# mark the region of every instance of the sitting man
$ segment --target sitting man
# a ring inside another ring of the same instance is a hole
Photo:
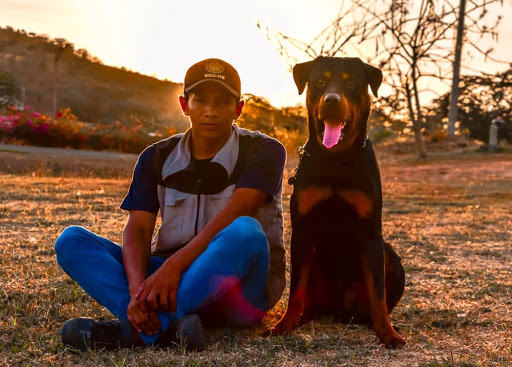
[[[58,263],[86,292],[115,315],[119,320],[95,321],[90,318],[78,318],[65,321],[61,332],[64,345],[81,350],[105,348],[110,349],[148,345],[167,346],[177,342],[185,343],[189,349],[203,350],[205,346],[202,326],[251,326],[260,322],[267,311],[278,301],[285,286],[285,266],[282,230],[281,190],[286,151],[278,141],[260,133],[240,128],[233,122],[240,116],[244,105],[239,75],[231,65],[221,59],[208,59],[192,65],[185,75],[184,94],[178,98],[184,115],[189,117],[191,126],[186,132],[151,145],[140,155],[134,170],[131,186],[120,208],[128,211],[128,217],[123,233],[123,247],[75,225],[65,229],[54,245]],[[158,211],[163,221],[153,239]]]

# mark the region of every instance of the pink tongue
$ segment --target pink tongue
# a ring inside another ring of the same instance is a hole
[[[337,144],[339,140],[341,131],[341,124],[339,123],[335,123],[333,124],[325,121],[325,125],[323,141],[323,145],[329,149]]]

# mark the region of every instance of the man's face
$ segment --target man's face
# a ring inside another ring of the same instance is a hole
[[[188,102],[180,95],[180,103],[184,114],[190,118],[192,132],[192,136],[200,139],[215,140],[223,140],[228,138],[231,132],[232,122],[240,116],[244,102],[239,100],[230,93],[221,84],[214,82],[206,82],[199,85],[190,92]]]

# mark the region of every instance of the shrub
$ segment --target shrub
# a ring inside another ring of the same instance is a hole
[[[0,116],[0,137],[7,141],[12,140],[20,141],[26,144],[50,147],[66,147],[78,149],[107,150],[131,153],[139,153],[147,146],[170,135],[176,133],[176,129],[162,129],[154,131],[156,124],[146,119],[131,117],[125,123],[118,121],[112,124],[95,124],[80,122],[69,108],[60,110],[54,118],[32,111],[28,107],[24,110],[18,110],[9,106],[6,113]]]

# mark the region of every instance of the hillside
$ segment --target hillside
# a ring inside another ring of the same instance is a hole
[[[182,89],[182,84],[164,81],[127,70],[104,65],[84,49],[75,50],[72,44],[63,39],[50,40],[47,36],[7,28],[0,28],[0,72],[11,74],[18,89],[17,98],[37,111],[48,114],[54,114],[58,109],[70,107],[73,112],[81,121],[100,122],[109,122],[126,119],[130,116],[135,116],[169,124],[178,127],[187,123],[178,107],[177,98]]]
[[[0,139],[28,144],[51,146],[72,146],[78,148],[85,144],[87,148],[107,150],[127,150],[115,144],[104,143],[115,134],[117,140],[127,140],[122,145],[142,136],[139,142],[143,146],[172,132],[183,132],[188,126],[188,120],[182,114],[176,99],[182,91],[182,84],[164,81],[127,70],[104,65],[84,49],[75,50],[73,45],[64,39],[50,39],[46,36],[0,27],[0,107],[15,104],[30,106],[31,110],[53,118],[60,109],[71,109],[71,113],[78,118],[78,122],[55,121],[53,127],[55,136],[32,136],[32,126],[18,127],[13,131],[0,131]],[[304,107],[275,108],[264,98],[247,94],[243,96],[246,101],[244,112],[238,122],[239,126],[261,131],[280,140],[294,151],[305,139],[306,113]],[[5,118],[16,120],[16,125],[20,125],[22,120],[30,125],[27,112],[20,115]],[[75,130],[78,141],[54,137],[69,136],[68,129]],[[140,132],[131,137],[124,132],[127,127],[131,132],[135,125]],[[99,129],[84,131],[84,122]],[[103,143],[90,145],[89,138]],[[128,151],[139,150],[138,146],[132,145]],[[99,138],[98,134],[106,135]]]

